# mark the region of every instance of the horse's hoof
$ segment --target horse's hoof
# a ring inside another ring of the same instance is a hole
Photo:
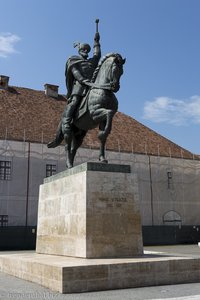
[[[74,167],[71,165],[67,166],[66,165],[67,169],[70,169]]]
[[[73,165],[69,163],[66,164],[67,169],[69,169],[73,168]]]
[[[99,161],[102,163],[109,163],[107,162],[109,161],[104,158],[99,158]]]

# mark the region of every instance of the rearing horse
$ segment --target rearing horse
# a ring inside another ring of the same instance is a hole
[[[65,148],[67,157],[66,162],[67,169],[73,167],[74,160],[77,150],[81,145],[88,130],[95,128],[99,125],[99,132],[98,137],[100,141],[100,146],[99,161],[107,163],[105,156],[105,144],[112,127],[112,119],[118,108],[118,100],[114,94],[120,89],[120,78],[123,73],[123,65],[125,61],[119,53],[110,53],[103,57],[100,62],[94,73],[91,83],[87,83],[90,87],[87,94],[81,103],[75,114],[72,124],[72,139],[70,142],[65,138],[64,131],[63,119],[60,120],[55,140],[47,144],[48,148],[53,148],[59,146],[64,139],[66,144]]]

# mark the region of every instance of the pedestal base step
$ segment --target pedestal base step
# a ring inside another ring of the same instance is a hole
[[[138,258],[102,259],[87,259],[50,255],[38,254],[31,251],[19,251],[17,252],[4,252],[0,253],[0,271],[4,272],[22,279],[34,282],[53,290],[62,293],[76,293],[103,290],[151,286],[183,283],[196,282],[200,282],[200,258],[181,257],[152,255],[148,254]]]

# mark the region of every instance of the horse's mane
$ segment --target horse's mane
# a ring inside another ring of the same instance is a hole
[[[96,79],[98,73],[102,65],[105,61],[106,59],[107,61],[107,58],[111,57],[115,57],[119,55],[120,54],[114,53],[108,53],[107,55],[103,56],[101,60],[99,61],[98,65],[95,70],[92,77],[91,82],[92,82],[94,83]]]

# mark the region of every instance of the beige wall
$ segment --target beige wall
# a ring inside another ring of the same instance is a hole
[[[200,225],[200,162],[194,160],[176,159],[168,157],[159,157],[128,153],[113,152],[107,151],[107,158],[109,163],[130,164],[132,172],[138,175],[141,214],[143,225],[163,225],[163,218],[169,221],[164,224],[173,224],[172,220],[178,220],[176,224],[189,225]],[[0,140],[0,160],[12,160],[12,178],[8,181],[0,180],[0,215],[5,214],[9,215],[9,226],[22,225],[36,225],[37,219],[37,208],[39,187],[46,175],[46,164],[56,164],[58,172],[65,170],[65,154],[63,145],[54,149],[48,149],[46,145],[31,143],[29,148],[29,143],[25,142],[4,141]],[[75,164],[82,163],[88,161],[98,161],[98,151],[93,149],[81,149],[78,150]],[[167,172],[171,172],[173,178],[168,181]],[[29,180],[27,180],[28,169],[29,171]]]

